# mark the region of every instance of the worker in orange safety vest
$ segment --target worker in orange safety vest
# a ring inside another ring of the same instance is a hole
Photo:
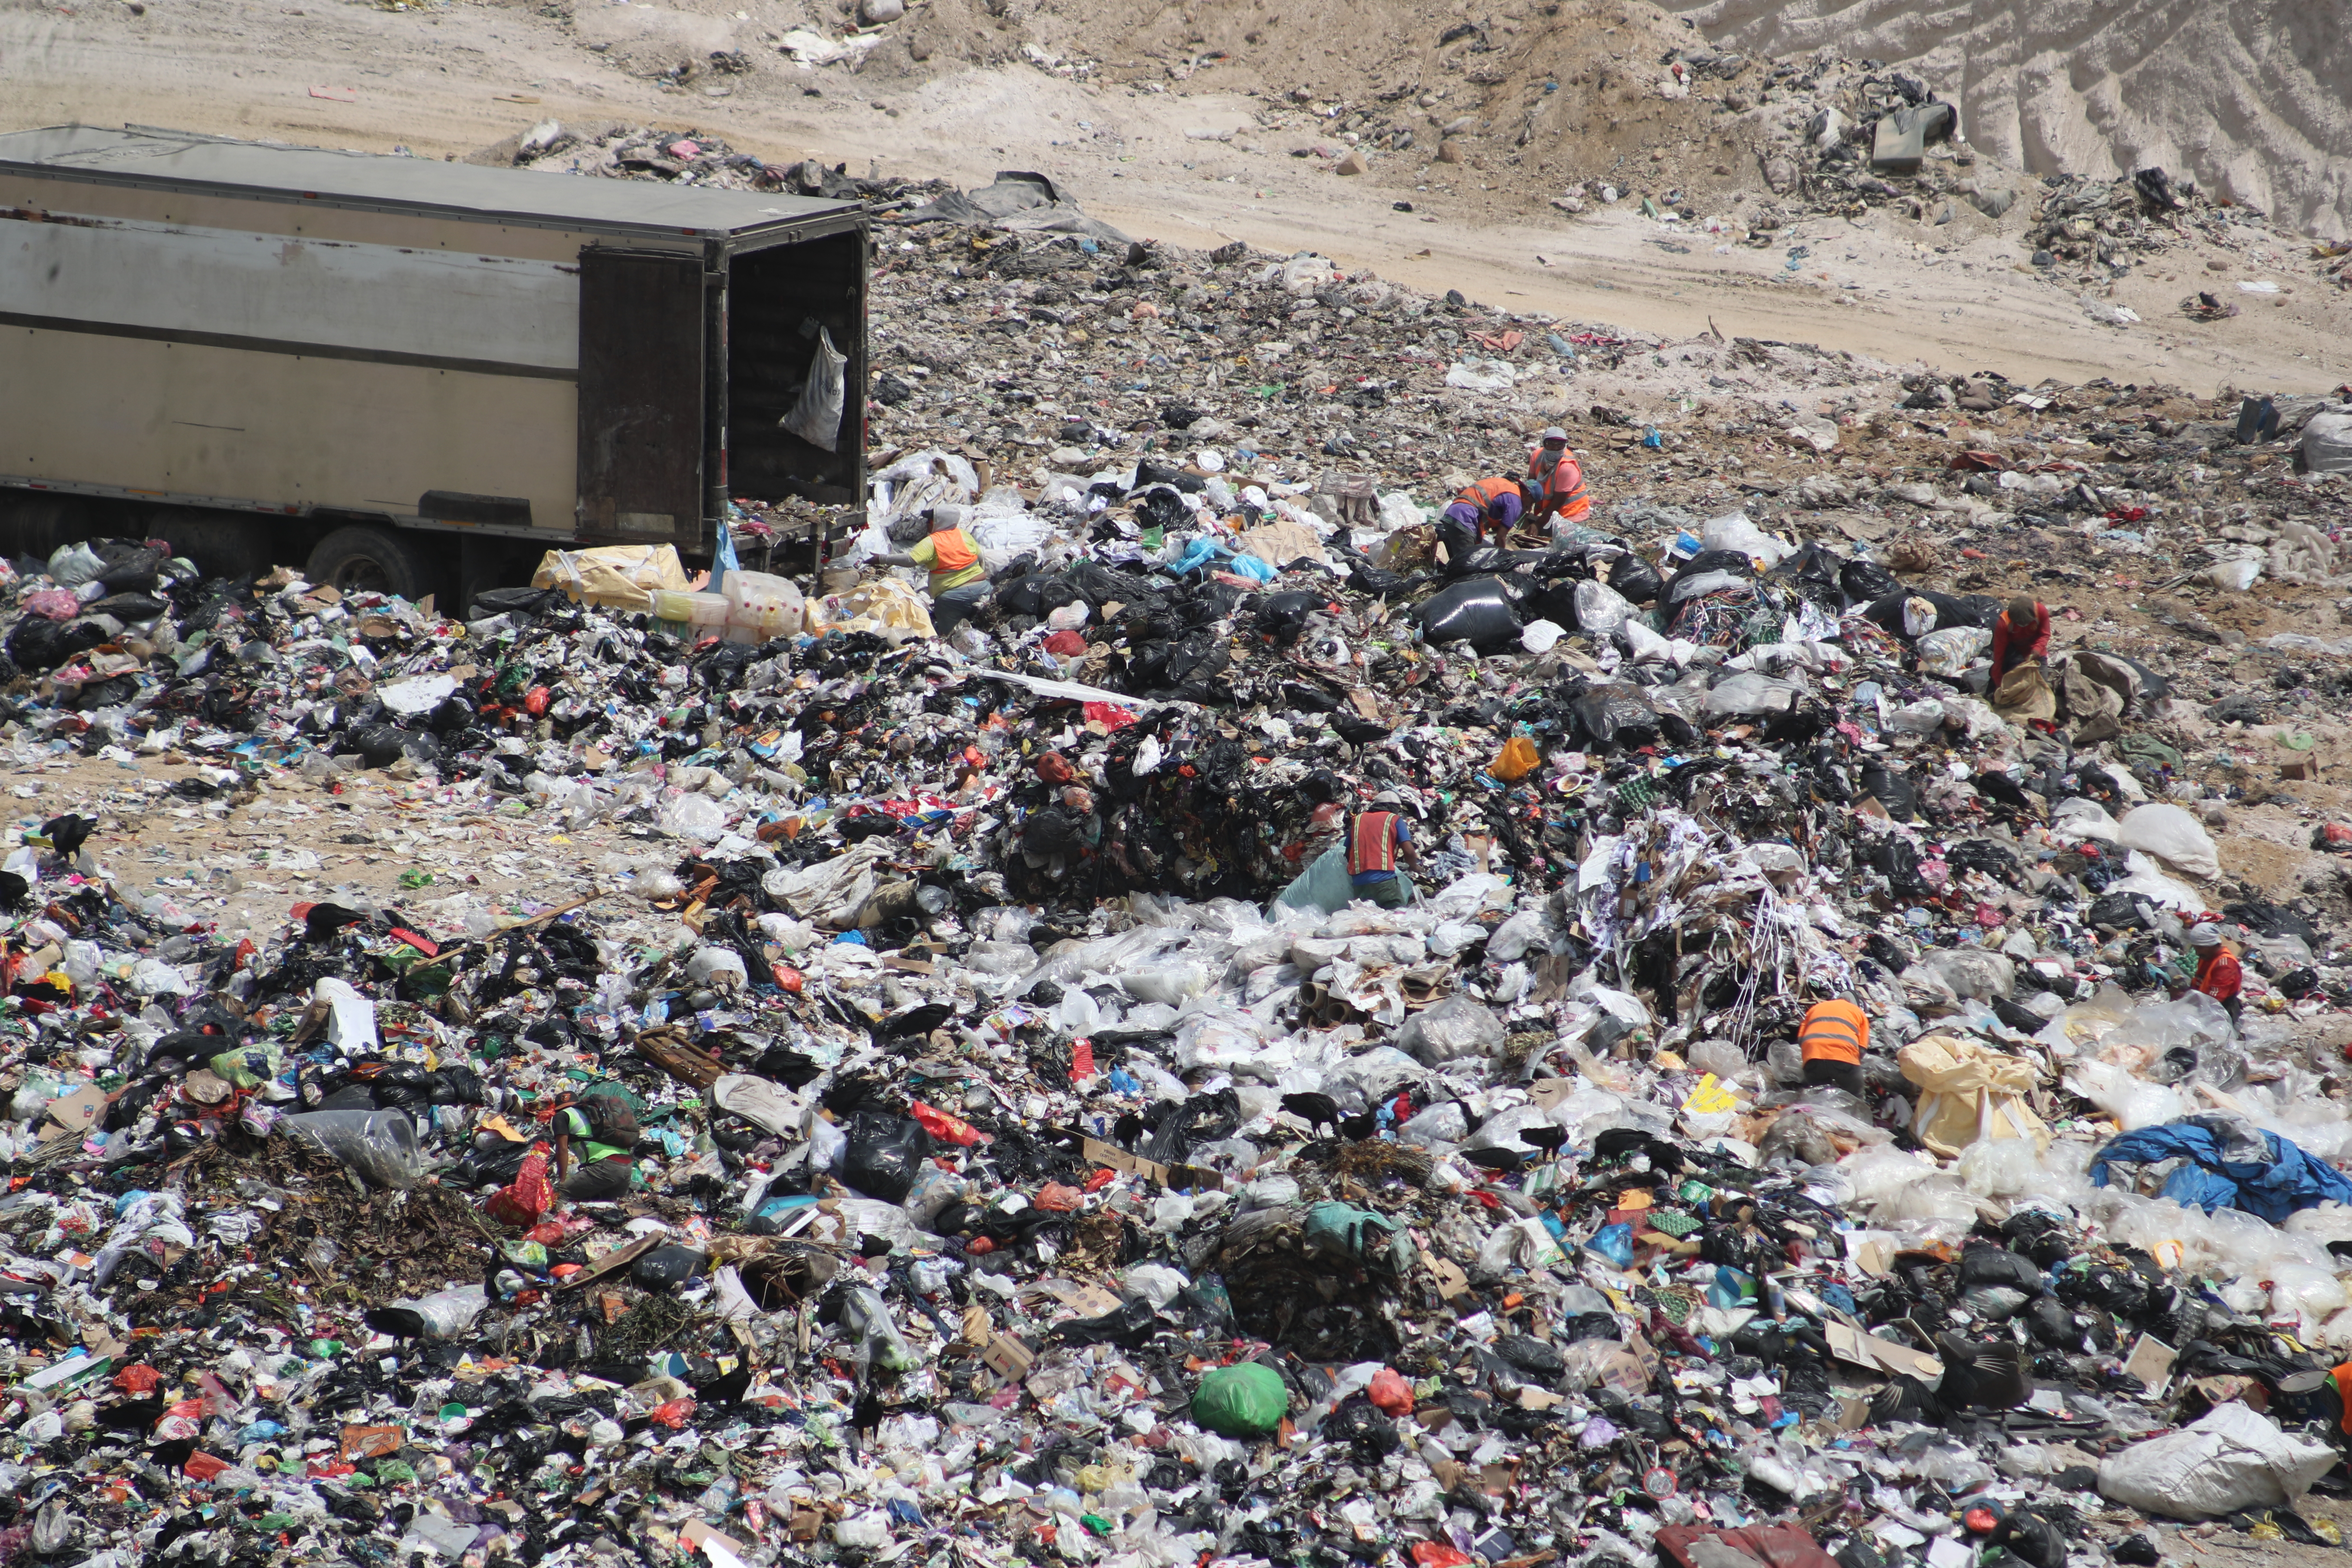
[[[1553,518],[1580,523],[1590,516],[1591,504],[1578,459],[1567,449],[1568,434],[1559,426],[1551,426],[1543,431],[1539,445],[1530,455],[1529,467],[1523,484],[1536,497],[1528,518],[1538,525]]]

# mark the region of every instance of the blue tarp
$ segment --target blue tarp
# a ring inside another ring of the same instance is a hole
[[[2284,1139],[2228,1117],[2195,1117],[2124,1134],[2109,1142],[2095,1156],[2088,1170],[2095,1186],[2107,1186],[2109,1165],[2152,1163],[2177,1159],[2189,1162],[2170,1173],[2159,1195],[2208,1212],[2229,1205],[2276,1225],[2294,1213],[2329,1201],[2352,1204],[2352,1178]],[[2265,1157],[2250,1159],[2257,1138]]]

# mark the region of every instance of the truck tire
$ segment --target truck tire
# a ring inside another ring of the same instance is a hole
[[[333,586],[341,593],[377,592],[415,600],[430,591],[428,569],[414,546],[388,529],[351,525],[326,535],[312,550],[304,574],[313,584]]]

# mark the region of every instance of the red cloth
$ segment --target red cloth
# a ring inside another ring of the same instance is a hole
[[[549,1158],[544,1145],[535,1145],[525,1156],[515,1182],[492,1195],[483,1205],[483,1212],[493,1220],[522,1230],[532,1226],[553,1206],[555,1193],[548,1173]]]
[[[2226,1003],[2239,996],[2243,985],[2242,970],[2238,959],[2224,947],[2217,946],[2209,955],[2200,959],[2192,983],[2193,989],[2211,996],[2217,1001]]]
[[[2006,612],[1997,618],[1991,645],[1992,681],[1996,686],[2014,663],[2027,657],[2038,658],[2046,655],[2052,630],[2051,616],[2046,605],[2036,603],[2037,622],[2033,637],[2028,644],[2011,630]]]

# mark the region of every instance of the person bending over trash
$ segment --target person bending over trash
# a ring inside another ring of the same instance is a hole
[[[1520,481],[1498,476],[1483,479],[1463,489],[1444,511],[1437,532],[1449,565],[1457,569],[1489,538],[1500,540],[1517,525],[1528,506],[1528,492]]]
[[[1806,1086],[1827,1085],[1861,1097],[1864,1086],[1860,1061],[1869,1041],[1869,1023],[1862,1009],[1848,998],[1832,998],[1814,1003],[1805,1011],[1798,1036]]]
[[[2224,942],[2219,927],[2210,921],[2195,926],[2189,932],[2189,943],[2197,957],[2196,970],[2189,981],[2173,983],[2169,994],[2175,1000],[2192,989],[2212,997],[2223,1006],[2235,1025],[2242,1014],[2243,976],[2240,962]]]
[[[885,565],[919,567],[929,573],[929,590],[933,602],[932,617],[935,632],[944,637],[987,603],[992,590],[977,541],[962,528],[963,508],[940,506],[931,515],[934,531],[905,552],[875,557]]]
[[[1582,521],[1591,514],[1591,503],[1578,460],[1567,448],[1568,435],[1562,427],[1553,426],[1543,431],[1538,447],[1530,454],[1529,468],[1521,485],[1536,496],[1530,512],[1531,521],[1540,525],[1552,518],[1573,522]]]
[[[1997,688],[2010,670],[2029,659],[2039,660],[2047,655],[2052,627],[2048,608],[2029,596],[2021,595],[2011,599],[1992,630],[1990,685]]]
[[[1409,901],[1412,889],[1399,868],[1400,853],[1412,842],[1409,827],[1401,815],[1385,809],[1357,814],[1349,819],[1347,834],[1347,861],[1354,894],[1385,907],[1397,907]]]

